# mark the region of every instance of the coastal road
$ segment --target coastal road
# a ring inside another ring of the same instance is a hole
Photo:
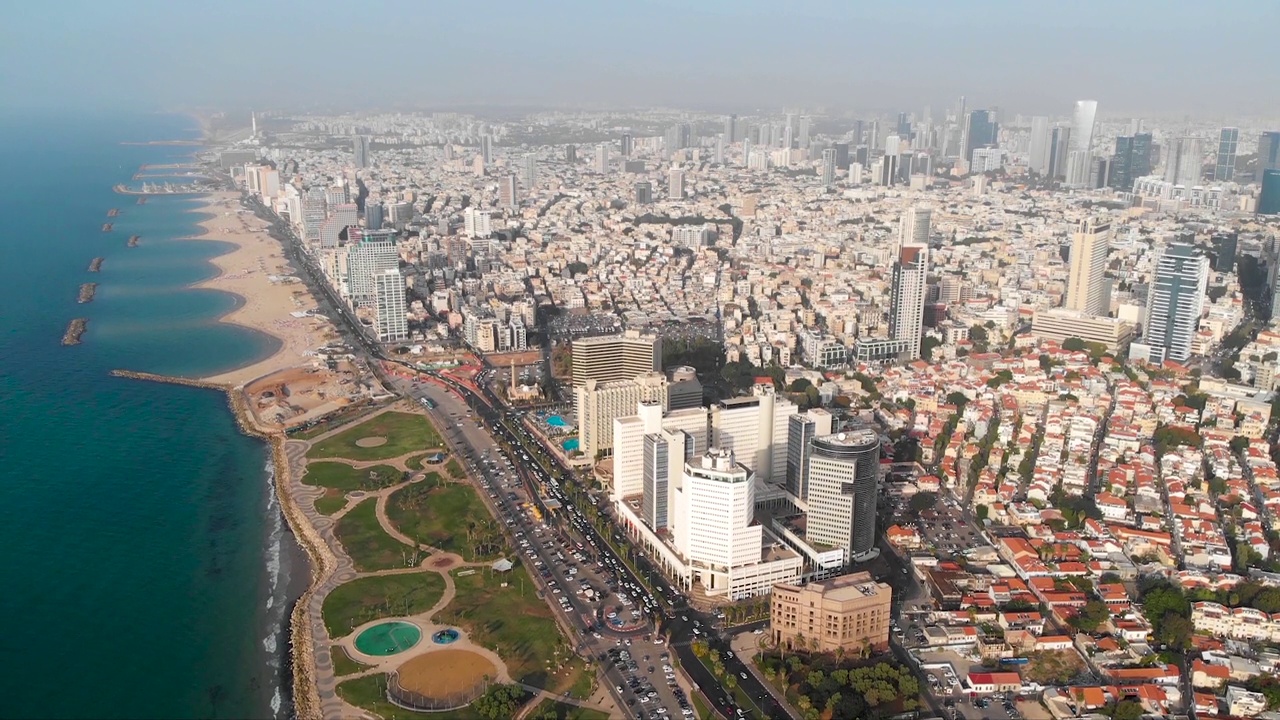
[[[716,620],[712,615],[688,607],[678,595],[675,604],[659,620],[661,631],[680,659],[682,668],[699,689],[705,693],[720,714],[726,717],[786,717],[788,713],[737,657],[727,655],[722,659],[726,670],[734,675],[741,692],[737,696],[726,691],[692,652],[691,644],[694,639],[704,639],[721,655],[730,650],[729,642],[714,631]],[[487,427],[513,447],[522,447],[521,453],[533,452],[533,457],[522,457],[524,472],[533,473],[538,488],[553,495],[572,509],[572,528],[596,552],[608,558],[609,567],[617,569],[619,578],[637,588],[642,588],[641,579],[633,574],[585,518],[580,509],[572,506],[570,496],[560,490],[560,483],[568,482],[571,473],[555,465],[553,457],[538,447],[533,436],[522,429],[512,430],[505,414],[501,416],[490,407],[500,406],[500,401],[491,395],[485,401],[477,399],[470,388],[454,384],[450,389],[468,399],[467,407],[483,419]],[[443,410],[442,398],[449,395],[433,384],[422,383],[423,391]],[[473,430],[485,447],[494,447],[492,439],[485,430],[475,426]],[[464,421],[461,436],[470,437],[473,431]],[[654,602],[658,599],[644,591],[641,595]],[[580,501],[590,495],[584,493],[577,496]],[[544,465],[553,469],[548,474]],[[523,442],[517,433],[524,433]]]
[[[569,507],[563,492],[547,478],[534,477],[534,464],[503,447],[485,427],[486,422],[502,427],[498,414],[473,399],[470,406],[460,398],[467,396],[430,381],[415,383],[395,377],[394,387],[414,399],[430,399],[436,407],[427,409],[482,486],[480,490],[513,538],[513,545],[533,572],[542,592],[568,628],[576,651],[600,664],[609,693],[629,717],[648,718],[656,707],[665,707],[670,717],[679,717],[687,703],[684,692],[663,665],[670,665],[664,641],[654,636],[654,628],[637,609],[639,586],[618,577],[618,569],[592,545],[573,532],[571,523],[557,522],[555,514],[536,517],[529,505],[545,502],[540,491]],[[639,622],[634,632],[612,632],[604,614],[610,611]]]

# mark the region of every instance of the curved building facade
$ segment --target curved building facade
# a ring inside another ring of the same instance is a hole
[[[850,560],[868,556],[875,549],[876,531],[876,510],[879,473],[880,437],[871,428],[855,428],[840,433],[812,438],[807,456],[807,483],[808,511],[806,537],[812,543],[845,548]]]

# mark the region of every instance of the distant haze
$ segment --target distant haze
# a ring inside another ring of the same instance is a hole
[[[1097,98],[1101,113],[1186,113],[1199,117],[1280,114],[1279,2],[1275,0],[1026,2],[1015,0],[768,2],[753,0],[630,0],[449,2],[429,0],[346,2],[267,0],[81,2],[13,2],[0,25],[0,90],[9,109],[208,106],[273,108],[313,106],[334,109],[434,107],[453,105],[667,105],[727,111],[786,105],[861,111],[934,108],[935,114],[966,94],[971,108],[996,105],[1014,112],[1066,114],[1075,98]]]

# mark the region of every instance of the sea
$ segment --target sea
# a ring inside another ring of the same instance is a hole
[[[209,259],[230,249],[225,243],[184,239],[197,232],[196,198],[152,196],[144,206],[112,187],[129,182],[142,164],[184,163],[198,147],[121,144],[125,142],[199,138],[199,124],[184,115],[68,116],[0,114],[0,398],[0,676],[0,718],[287,718],[291,713],[286,625],[292,604],[307,582],[307,567],[275,501],[266,444],[239,433],[223,392],[113,377],[113,368],[197,377],[240,367],[273,353],[278,343],[267,335],[217,322],[240,301],[234,295],[188,286],[217,274]],[[81,345],[61,346],[64,329],[77,316],[90,321]],[[99,283],[93,302],[77,304],[78,287],[85,282]],[[98,274],[86,271],[93,257],[106,258]],[[125,247],[133,234],[142,236],[138,248]]]

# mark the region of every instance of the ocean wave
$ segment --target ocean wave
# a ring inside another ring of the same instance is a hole
[[[266,511],[270,529],[265,549],[268,590],[265,605],[267,619],[266,634],[262,640],[273,685],[273,691],[270,705],[273,718],[281,718],[284,698],[283,685],[286,680],[281,674],[282,663],[281,650],[285,629],[287,602],[288,572],[283,563],[285,526],[274,488],[275,470],[270,458],[265,467],[268,493]]]

